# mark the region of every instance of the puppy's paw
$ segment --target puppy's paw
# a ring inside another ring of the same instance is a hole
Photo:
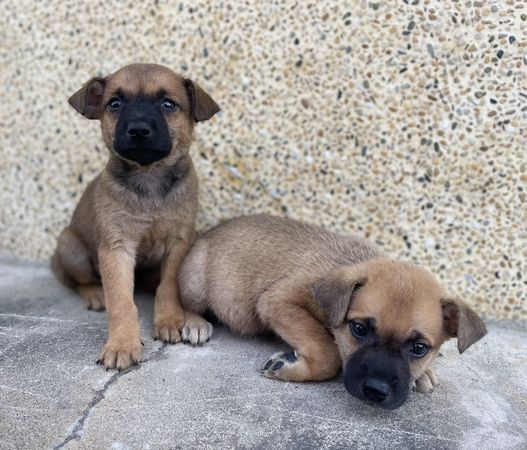
[[[290,352],[279,352],[274,354],[265,364],[263,368],[263,375],[269,378],[287,381],[303,381],[307,379],[308,370],[309,370],[303,357],[298,355],[296,351]]]
[[[139,363],[141,361],[142,351],[142,343],[140,339],[131,343],[108,342],[103,346],[96,363],[104,365],[106,369],[117,369],[122,370]]]
[[[85,301],[86,305],[89,310],[101,311],[105,309],[105,302],[103,289],[101,285],[79,285],[76,289],[78,293],[83,299]]]
[[[415,390],[422,393],[431,393],[438,384],[438,380],[431,368],[425,370],[425,371],[419,378],[415,380]]]
[[[184,342],[193,345],[202,345],[210,340],[213,330],[213,326],[199,315],[191,313],[186,313],[186,318],[182,333],[182,338]]]
[[[177,343],[181,341],[180,328],[181,330],[182,325],[180,320],[162,320],[154,324],[153,335],[154,339],[158,339],[166,343]]]

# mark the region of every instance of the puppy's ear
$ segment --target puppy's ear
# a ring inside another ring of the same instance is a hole
[[[89,119],[98,119],[103,111],[102,103],[102,99],[105,86],[105,78],[95,77],[84,84],[84,86],[70,97],[68,101],[71,106],[78,112]]]
[[[313,285],[312,290],[313,296],[316,301],[325,311],[328,317],[329,325],[334,328],[341,325],[349,308],[354,293],[366,283],[367,277],[358,277],[352,280],[342,276],[338,271],[329,274],[327,277],[317,280]]]
[[[458,341],[458,347],[459,353],[463,353],[467,349],[473,344],[482,338],[487,332],[486,326],[476,313],[465,303],[458,299],[441,299],[443,319],[443,323],[446,334],[451,337],[457,337]]]
[[[184,84],[191,103],[192,113],[193,117],[196,122],[207,120],[220,111],[220,107],[216,103],[200,86],[189,79],[185,79]]]

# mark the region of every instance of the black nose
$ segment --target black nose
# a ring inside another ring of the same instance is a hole
[[[376,403],[380,403],[385,400],[388,396],[390,392],[390,385],[385,381],[381,379],[374,377],[368,377],[364,382],[362,390],[365,396],[370,400]]]
[[[141,140],[149,138],[152,134],[152,128],[146,122],[142,121],[133,121],[128,124],[127,131],[128,135],[133,139]]]

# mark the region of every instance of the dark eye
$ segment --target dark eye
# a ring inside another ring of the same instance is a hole
[[[114,111],[118,109],[122,106],[122,104],[121,100],[117,97],[112,97],[108,103],[108,108],[109,110]]]
[[[410,351],[411,355],[417,358],[421,358],[422,357],[429,351],[429,347],[426,344],[417,342],[411,345]]]
[[[351,321],[351,329],[353,336],[360,340],[365,338],[368,333],[368,329],[366,325],[361,322],[357,321]]]
[[[161,103],[161,107],[168,110],[172,110],[176,109],[178,105],[173,101],[170,99],[167,98],[163,99]]]

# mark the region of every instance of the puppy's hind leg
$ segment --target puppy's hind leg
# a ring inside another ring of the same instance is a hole
[[[103,288],[101,284],[91,284],[89,285],[79,285],[76,287],[76,291],[84,300],[88,309],[97,311],[101,311],[105,309],[105,304],[104,293]]]
[[[68,227],[63,230],[58,239],[57,248],[52,260],[52,269],[56,277],[66,286],[76,291],[84,300],[88,309],[99,310],[103,310],[105,305],[103,291],[101,283],[91,261],[88,251],[85,246],[72,230]]]

